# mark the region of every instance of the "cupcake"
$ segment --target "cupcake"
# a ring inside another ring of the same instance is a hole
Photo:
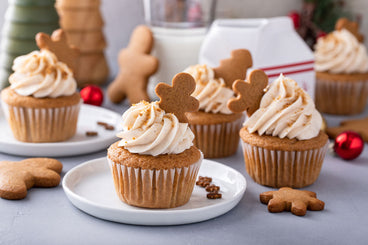
[[[186,98],[194,102],[194,107],[198,107],[198,102],[189,96],[192,91],[186,94],[184,89],[178,89],[171,93],[174,87],[181,85],[194,87],[195,83],[189,74],[182,73],[175,76],[173,82],[173,87],[162,83],[156,86],[156,91],[161,98],[159,102],[153,102],[149,103],[144,101],[132,105],[123,115],[123,131],[116,135],[122,139],[108,147],[108,154],[107,158],[111,169],[116,192],[121,201],[134,206],[148,208],[173,208],[183,205],[189,201],[203,157],[201,152],[193,145],[194,134],[190,129],[183,116],[183,108],[189,109],[185,105]],[[169,98],[177,98],[174,102]],[[160,91],[164,91],[163,95]]]
[[[281,76],[267,87],[263,95],[260,99],[259,108],[245,121],[244,126],[240,131],[240,136],[242,141],[246,170],[255,182],[266,186],[275,187],[282,187],[286,186],[290,187],[299,188],[309,185],[315,182],[320,172],[325,154],[326,154],[328,138],[326,134],[320,130],[322,125],[322,118],[319,112],[315,108],[314,102],[306,92],[298,86],[294,80]],[[252,81],[252,73],[263,73],[266,80],[266,75],[260,70],[254,70],[249,77],[250,83],[260,82],[258,81]],[[240,94],[238,98],[230,102],[229,107],[243,96]],[[239,80],[234,85],[234,91],[240,83],[246,83]]]
[[[14,136],[18,140],[24,142],[35,142],[33,143],[63,141],[72,137],[76,131],[78,117],[81,101],[80,96],[76,89],[76,81],[74,80],[72,72],[65,63],[59,61],[55,54],[45,48],[38,51],[34,51],[26,55],[17,57],[14,61],[13,68],[14,72],[9,78],[10,86],[1,91],[2,107]]]
[[[324,113],[345,115],[361,113],[365,108],[367,102],[368,92],[368,57],[366,49],[361,41],[364,40],[359,33],[357,24],[350,22],[346,19],[340,19],[336,25],[336,30],[330,33],[326,36],[318,39],[315,49],[316,90],[316,105],[317,109]]]
[[[192,95],[200,102],[199,111],[195,112],[190,112],[186,114],[188,118],[190,126],[195,135],[195,144],[203,153],[205,158],[215,158],[226,157],[232,155],[237,151],[239,140],[239,131],[244,120],[244,113],[233,113],[227,106],[228,101],[235,97],[232,87],[232,83],[237,79],[244,79],[248,68],[252,65],[252,61],[250,53],[246,50],[234,50],[230,59],[222,61],[220,67],[213,69],[205,65],[196,65],[188,67],[184,72],[191,74],[196,82],[196,88]]]

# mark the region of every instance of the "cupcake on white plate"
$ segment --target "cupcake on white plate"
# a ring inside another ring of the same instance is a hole
[[[160,93],[160,91],[168,91],[177,86],[190,87],[194,88],[195,84],[190,74],[180,73],[173,78],[173,87],[163,83],[157,84],[156,92],[162,100],[149,103],[144,101],[132,105],[123,115],[123,131],[116,135],[122,139],[109,146],[107,157],[111,170],[116,192],[121,201],[130,205],[147,208],[173,208],[183,205],[188,202],[191,196],[197,176],[203,157],[202,153],[193,144],[194,135],[189,127],[183,112],[198,109],[198,101],[186,94],[184,89],[178,89],[174,95],[167,100],[166,92]],[[194,103],[188,106],[188,101]]]
[[[45,48],[38,51],[34,51],[26,55],[17,57],[14,61],[13,67],[14,72],[9,78],[10,86],[1,91],[2,107],[14,136],[19,141],[36,143],[64,141],[72,137],[76,132],[78,118],[81,101],[80,96],[77,90],[77,84],[73,76],[72,70],[64,63],[59,61],[55,54]]]

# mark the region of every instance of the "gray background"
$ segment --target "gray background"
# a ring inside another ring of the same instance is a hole
[[[122,48],[126,46],[129,40],[130,34],[136,25],[144,23],[143,5],[141,0],[102,0],[101,10],[105,20],[105,26],[104,31],[108,42],[108,46],[106,52],[111,72],[111,77],[115,77],[118,71],[117,58],[118,51]],[[220,18],[255,18],[280,16],[287,15],[292,9],[301,11],[302,0],[218,0],[216,16]],[[363,15],[363,20],[361,29],[368,38],[368,15],[364,16],[368,11],[368,0],[346,0],[346,8],[354,13]],[[1,0],[0,5],[0,16],[3,16],[7,7],[7,0]],[[0,18],[0,26],[2,26],[3,18]],[[368,45],[368,41],[366,38],[366,45]]]

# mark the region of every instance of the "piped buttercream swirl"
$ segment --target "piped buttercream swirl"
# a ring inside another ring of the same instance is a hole
[[[51,52],[47,50],[43,50],[39,51],[34,51],[26,55],[17,57],[14,61],[13,67],[14,73],[9,77],[9,81],[13,90],[20,95],[25,96],[32,96],[36,98],[50,97],[54,98],[62,96],[69,96],[76,92],[77,85],[72,72],[65,63],[58,61],[56,56]]]
[[[315,46],[315,70],[319,72],[342,73],[350,74],[351,73],[364,73],[368,72],[368,58],[367,51],[364,45],[358,41],[356,37],[346,29],[339,30],[335,30],[326,36],[318,39],[317,43]]]
[[[184,71],[192,75],[196,82],[196,88],[192,95],[198,100],[200,104],[199,109],[207,112],[229,114],[233,113],[227,108],[227,102],[232,98],[236,98],[232,90],[226,87],[225,81],[221,78],[216,79],[214,76],[214,71],[206,65],[196,65],[189,67]]]
[[[270,135],[282,138],[286,137],[290,139],[295,138],[299,140],[303,140],[310,139],[318,135],[322,124],[322,118],[320,114],[316,109],[313,101],[307,93],[302,89],[298,85],[294,80],[285,77],[281,74],[278,79],[267,87],[266,92],[262,98],[259,109],[246,121],[244,125],[250,133],[256,132],[260,135]]]
[[[193,144],[194,135],[188,126],[188,124],[179,122],[176,116],[171,113],[164,113],[166,112],[158,107],[158,102],[154,102],[150,103],[144,101],[133,105],[123,114],[123,131],[118,133],[117,136],[121,138],[119,146],[123,147],[132,153],[136,153],[144,155],[150,155],[155,156],[165,154],[178,154],[190,148]]]

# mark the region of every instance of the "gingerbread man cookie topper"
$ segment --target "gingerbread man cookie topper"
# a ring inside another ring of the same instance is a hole
[[[56,55],[59,61],[64,62],[71,69],[76,72],[77,61],[79,54],[79,50],[75,47],[73,45],[69,45],[65,34],[62,29],[58,29],[53,32],[51,36],[45,33],[40,32],[36,36],[36,40],[37,46],[41,49],[46,49],[50,51]]]
[[[359,31],[359,26],[357,22],[351,21],[350,21],[346,18],[341,18],[336,22],[335,29],[338,30],[345,29],[352,33],[358,40],[358,41],[362,43],[364,41],[364,37]]]
[[[268,84],[268,78],[266,74],[261,70],[253,70],[249,75],[247,81],[240,80],[236,80],[233,85],[233,89],[237,96],[236,98],[229,100],[228,104],[228,108],[235,113],[242,112],[246,110],[249,117],[259,108],[260,102],[264,93],[264,89]]]
[[[350,120],[344,121],[340,123],[340,126],[336,127],[327,128],[326,132],[331,138],[335,138],[340,134],[345,131],[354,131],[361,135],[364,141],[368,143],[368,117],[365,118],[352,120]]]
[[[155,91],[160,99],[159,105],[161,109],[168,113],[172,113],[178,118],[179,122],[185,123],[189,122],[188,121],[184,113],[188,112],[197,111],[199,107],[199,102],[196,98],[191,95],[195,89],[196,84],[193,78],[190,74],[186,73],[179,73],[173,78],[172,82],[172,86],[164,83],[160,83],[156,86]]]
[[[296,190],[288,187],[284,187],[276,191],[270,191],[264,192],[260,194],[260,201],[265,204],[268,204],[268,208],[269,212],[274,212],[291,211],[294,215],[301,216],[305,216],[307,209],[313,211],[319,211],[324,209],[324,202],[316,198],[316,193],[311,191],[301,190]]]
[[[33,187],[54,187],[60,184],[60,175],[62,168],[62,163],[54,159],[48,158],[29,158],[19,162],[3,161],[0,162],[0,197],[7,199],[21,199],[25,198],[27,194],[27,190]]]
[[[223,78],[228,88],[232,88],[233,83],[238,79],[245,79],[246,77],[247,69],[252,66],[252,59],[251,55],[249,51],[245,49],[232,50],[230,59],[225,59],[220,61],[220,66],[214,69],[216,79],[217,78]]]
[[[154,41],[153,35],[149,27],[142,25],[135,28],[131,37],[128,47],[120,51],[118,61],[119,59],[120,70],[118,75],[114,81],[109,85],[107,93],[110,99],[113,103],[118,103],[128,97],[130,103],[132,104],[140,102],[142,100],[149,101],[149,97],[147,93],[147,86],[149,77],[157,71],[159,63],[158,59],[151,55],[150,56]]]

